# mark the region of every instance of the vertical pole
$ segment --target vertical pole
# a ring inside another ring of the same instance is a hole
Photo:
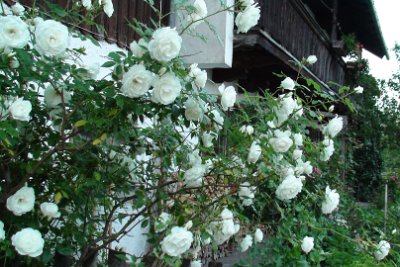
[[[385,183],[385,199],[384,214],[384,233],[386,236],[386,230],[387,216],[387,212],[388,196],[388,185],[389,184]]]
[[[337,40],[337,23],[338,5],[338,0],[334,0],[333,2],[332,17],[332,25],[331,38],[331,42],[333,42]]]

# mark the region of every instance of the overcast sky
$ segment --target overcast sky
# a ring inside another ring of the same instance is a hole
[[[371,73],[377,78],[382,79],[386,79],[390,77],[392,73],[398,69],[399,67],[395,59],[395,56],[392,50],[396,41],[400,44],[400,0],[375,0],[375,6],[383,35],[385,40],[386,45],[389,52],[390,59],[388,60],[385,58],[381,59],[373,55],[367,51],[362,55],[369,60]]]

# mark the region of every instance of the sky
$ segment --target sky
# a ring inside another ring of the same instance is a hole
[[[367,51],[362,52],[364,57],[369,60],[370,66],[370,70],[372,75],[379,79],[388,79],[392,73],[399,69],[399,67],[396,61],[395,56],[392,50],[396,42],[400,44],[400,0],[375,0],[375,7],[383,35],[389,54],[390,59],[388,61],[385,57],[381,59]]]

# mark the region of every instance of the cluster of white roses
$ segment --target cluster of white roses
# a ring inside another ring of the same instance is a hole
[[[12,244],[20,255],[26,255],[32,257],[36,257],[42,254],[44,245],[44,239],[39,231],[31,228],[25,228],[15,233],[11,238]],[[35,196],[34,189],[30,187],[24,186],[7,199],[6,206],[8,210],[12,212],[16,216],[21,216],[33,210],[35,202]],[[40,204],[40,209],[44,217],[51,219],[60,217],[60,213],[56,204],[48,202],[45,202]],[[1,230],[0,231],[0,239],[5,239],[4,223],[0,221]]]
[[[253,1],[255,0],[239,0],[240,6],[239,5],[239,10],[240,10],[236,17],[235,22],[236,25],[238,30],[238,33],[246,33],[253,27],[257,24],[260,18],[260,7]]]
[[[103,7],[103,10],[105,14],[109,17],[113,16],[114,10],[113,4],[112,0],[98,0],[98,5]],[[90,10],[94,7],[93,6],[92,0],[81,0],[82,2],[83,7],[87,8],[86,9],[86,10]]]
[[[191,7],[192,7],[193,10],[189,13],[187,17],[187,21],[189,24],[190,29],[194,29],[204,21],[204,18],[206,18],[208,14],[208,12],[206,4],[204,0],[195,0]]]

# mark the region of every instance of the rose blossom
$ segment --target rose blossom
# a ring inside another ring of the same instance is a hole
[[[274,133],[274,134],[276,137],[270,139],[269,142],[275,152],[279,153],[283,153],[288,151],[291,146],[293,145],[293,141],[290,138],[290,131],[287,131],[283,132],[279,130],[275,130]]]
[[[184,103],[185,107],[185,116],[187,120],[196,121],[202,121],[203,117],[203,110],[199,103],[192,98],[190,98]]]
[[[5,47],[16,48],[22,48],[26,46],[30,38],[30,34],[28,29],[28,25],[17,16],[10,15],[8,16],[0,16],[0,35],[3,40]]]
[[[323,132],[326,135],[332,138],[333,138],[342,130],[343,126],[343,118],[341,117],[336,116],[336,117],[330,120],[328,124],[324,127]]]
[[[224,209],[220,215],[220,220],[216,222],[212,222],[211,224],[211,228],[213,232],[213,237],[215,241],[218,245],[220,245],[228,240],[240,230],[240,226],[239,224],[235,224],[233,220],[233,214],[229,209],[225,208]]]
[[[325,192],[325,199],[322,204],[322,213],[325,214],[329,214],[333,212],[337,207],[339,203],[340,195],[335,191],[337,190],[331,190],[329,186],[327,186]]]
[[[316,63],[317,61],[317,57],[315,55],[311,55],[307,57],[306,62],[311,65]]]
[[[154,74],[146,69],[144,65],[140,64],[132,65],[127,72],[123,74],[121,91],[124,95],[128,97],[133,98],[139,97],[147,93],[151,86],[153,82],[154,78]]]
[[[54,56],[55,57],[62,56],[66,50],[68,46],[69,42],[69,35],[68,28],[59,22],[52,20],[46,20],[38,25],[35,32],[36,42],[36,48],[38,52],[42,55],[50,57]]]
[[[305,236],[303,239],[301,247],[303,251],[307,254],[313,249],[314,245],[314,237],[311,237]]]
[[[162,62],[168,62],[178,56],[181,48],[182,39],[176,30],[169,27],[164,27],[159,29],[158,29],[153,33],[152,38],[148,45],[148,47],[151,57],[156,60]]]
[[[250,29],[251,28],[257,24],[259,19],[260,19],[260,10],[259,6],[258,6],[254,4],[254,5],[247,6],[245,9],[236,16],[235,23],[238,29],[238,33],[247,33]]]
[[[243,182],[239,188],[238,194],[239,198],[243,201],[243,206],[249,206],[253,204],[253,200],[255,196],[255,192],[256,188],[255,186],[250,186],[250,183],[248,182]]]
[[[253,243],[253,239],[251,235],[246,235],[244,239],[242,240],[240,244],[241,252],[245,252],[246,251],[251,247]]]
[[[224,122],[224,118],[221,116],[220,112],[214,109],[214,110],[211,111],[212,115],[213,115],[214,127],[217,132],[223,129]]]
[[[195,1],[193,4],[194,12],[190,13],[188,16],[187,20],[189,23],[193,23],[190,26],[191,29],[193,29],[202,23],[203,21],[202,19],[206,17],[208,13],[207,7],[205,1],[203,0],[195,0]]]
[[[36,257],[42,254],[43,253],[44,241],[40,232],[37,230],[30,228],[25,228],[18,232],[13,235],[11,239],[12,243],[16,250],[19,254],[25,256]]]
[[[377,250],[374,253],[375,258],[380,261],[381,260],[385,258],[389,253],[391,247],[389,242],[385,241],[386,240],[381,240],[377,246]]]
[[[244,125],[240,128],[240,132],[244,134],[251,135],[254,133],[254,127],[251,125]]]
[[[220,85],[218,89],[221,95],[221,101],[222,109],[225,111],[234,106],[236,99],[237,94],[235,88],[232,86],[225,87],[225,85],[223,84],[221,85]]]
[[[192,262],[191,260],[190,267],[202,267],[202,263],[201,260],[193,260]]]
[[[204,132],[201,137],[204,147],[212,147],[213,145],[213,140],[216,136],[217,135],[213,132]]]
[[[287,77],[282,81],[280,86],[285,89],[293,91],[295,87],[295,82],[289,77]]]
[[[92,6],[92,1],[90,0],[82,0],[82,1],[83,8],[84,6],[86,10],[91,10]]]
[[[194,166],[185,172],[184,177],[184,182],[187,187],[198,187],[202,185],[203,179],[204,174],[205,176],[206,169],[204,165],[200,165],[200,164]]]
[[[20,216],[31,211],[34,207],[35,197],[34,189],[30,187],[25,186],[20,189],[14,194],[7,199],[6,207],[9,210],[16,216]]]
[[[299,133],[295,134],[294,133],[293,137],[295,145],[298,147],[303,145],[303,136]]]
[[[261,243],[264,237],[264,235],[262,231],[258,228],[257,228],[254,235],[254,241],[257,243]]]
[[[294,160],[301,159],[303,151],[298,149],[295,149],[293,152],[293,158]]]
[[[152,101],[158,103],[160,103],[164,105],[168,105],[174,102],[175,100],[180,94],[182,87],[179,78],[177,77],[172,73],[167,73],[155,81],[153,87],[154,85]]]
[[[22,98],[19,98],[13,102],[10,106],[9,108],[9,112],[12,118],[16,120],[25,121],[29,121],[30,119],[30,112],[32,111],[32,107],[31,102]]]
[[[103,10],[109,18],[110,17],[112,16],[114,12],[114,8],[112,0],[99,0],[102,2],[103,6]]]
[[[295,198],[302,190],[303,185],[301,179],[297,178],[292,175],[288,175],[282,182],[278,187],[275,192],[278,199],[283,200],[289,200]]]
[[[45,202],[40,205],[40,207],[41,211],[44,216],[50,218],[59,218],[61,214],[60,213],[57,205],[53,203],[47,202]]]
[[[206,84],[207,80],[207,72],[198,68],[198,64],[194,63],[189,68],[189,72],[188,76],[193,80],[192,85],[192,86],[197,88],[198,89],[204,88]]]
[[[257,162],[260,157],[262,153],[262,151],[261,147],[258,143],[258,141],[253,141],[253,143],[252,143],[248,154],[248,158],[247,159],[249,163],[253,163]]]
[[[354,88],[354,92],[358,94],[362,94],[364,90],[364,88],[360,86],[356,86],[358,87]]]
[[[134,41],[130,44],[130,49],[132,53],[135,57],[141,57],[145,54],[147,50],[144,48],[147,48],[148,44],[147,43],[144,39],[139,39],[139,41],[138,42]]]
[[[4,240],[5,239],[5,235],[4,224],[0,219],[0,240]]]
[[[190,247],[193,241],[193,234],[189,231],[183,227],[174,226],[171,230],[171,233],[166,236],[161,242],[161,248],[163,252],[172,257],[181,257],[181,253],[182,254],[189,250]]]
[[[16,3],[13,5],[11,7],[12,12],[16,15],[19,16],[23,15],[23,14],[25,10],[25,9],[21,4],[17,2],[18,3]]]

